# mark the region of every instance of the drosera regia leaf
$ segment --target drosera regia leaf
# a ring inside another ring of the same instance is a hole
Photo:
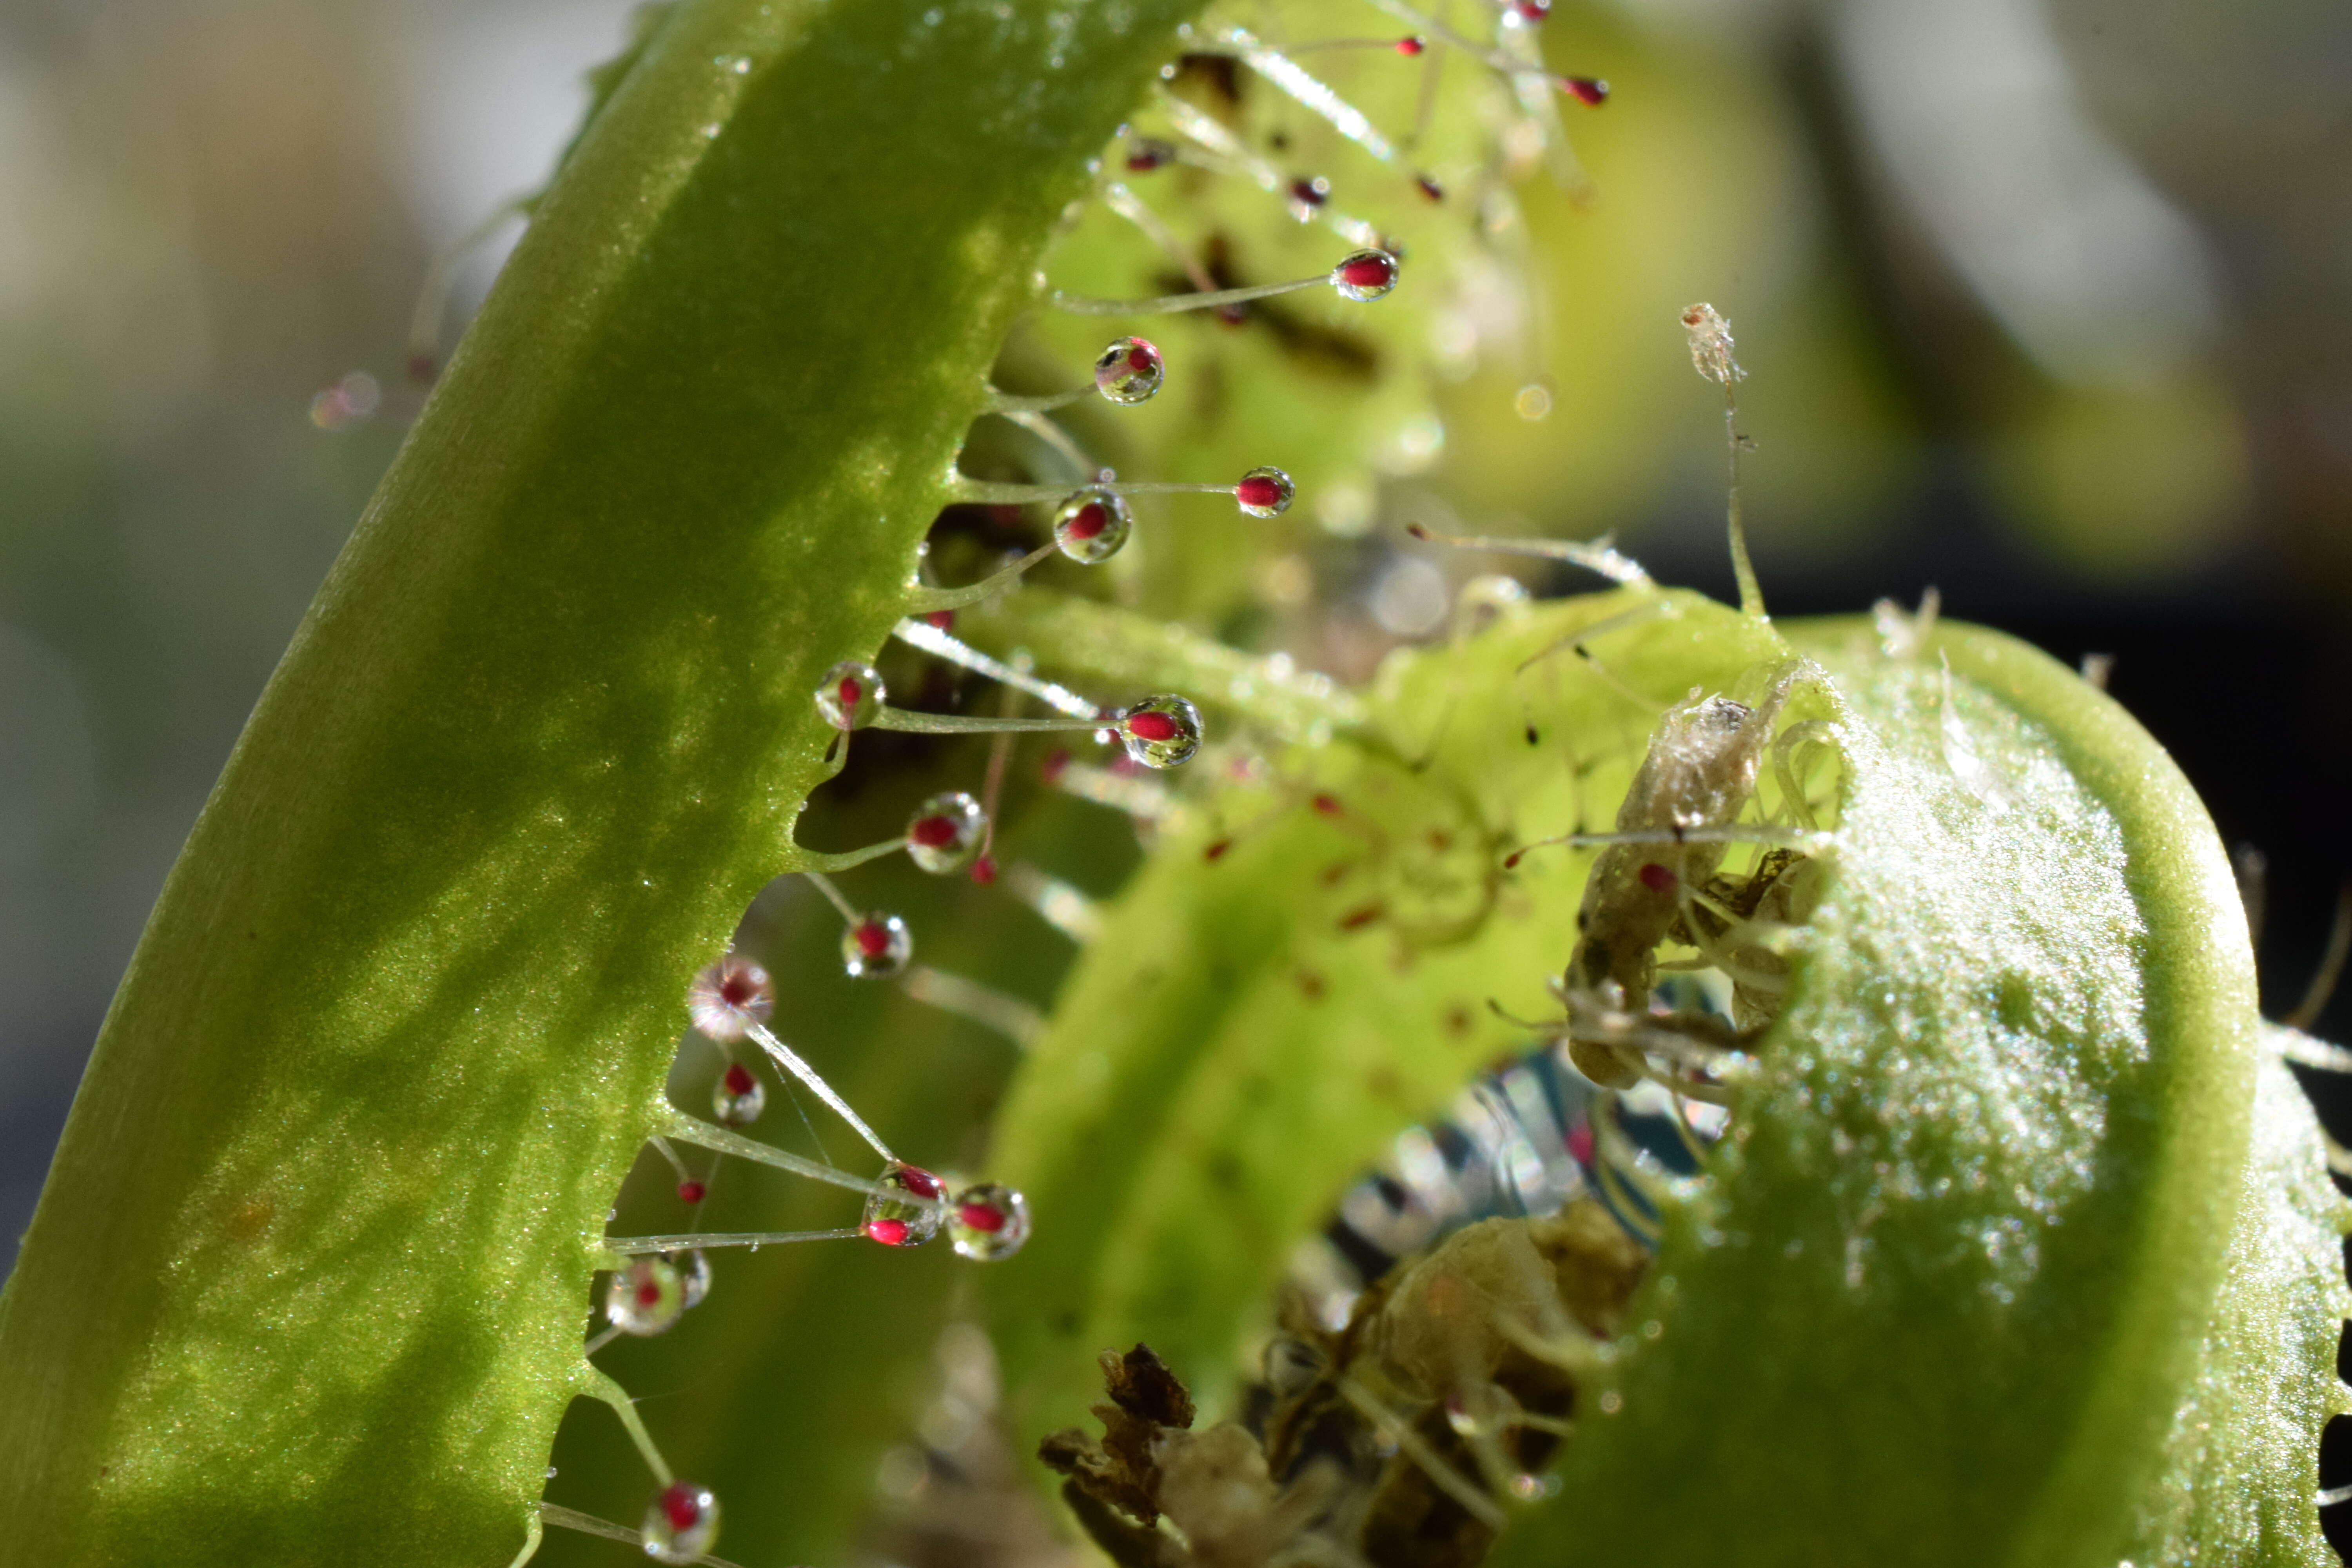
[[[1796,652],[1815,664],[1788,718],[1832,726],[1841,758],[1828,877],[1800,942],[1787,1006],[1733,1079],[1732,1135],[1667,1205],[1665,1234],[1625,1342],[1588,1372],[1553,1499],[1512,1510],[1496,1561],[1985,1562],[2106,1565],[2137,1542],[2227,1562],[2316,1562],[2310,1458],[2333,1391],[2325,1357],[2346,1295],[2307,1110],[2265,1084],[2263,1135],[2250,1146],[2257,1026],[2242,913],[2212,828],[2176,768],[2121,710],[2043,656],[1991,632],[1948,624],[1893,656],[1862,622],[1765,624],[1685,595],[1630,591],[1508,614],[1487,634],[1390,665],[1363,732],[1287,752],[1264,779],[1234,786],[1154,852],[1076,973],[999,1121],[996,1170],[1029,1193],[1038,1235],[1022,1266],[988,1279],[1013,1408],[1030,1437],[1086,1420],[1097,1350],[1145,1340],[1218,1409],[1268,1327],[1287,1255],[1397,1131],[1437,1113],[1475,1070],[1528,1044],[1485,1005],[1535,1018],[1570,947],[1589,851],[1542,849],[1482,883],[1507,847],[1611,819],[1661,709],[1693,690],[1753,693],[1759,668]],[[2222,1438],[2195,1425],[2242,1376],[2260,1393]],[[2261,1349],[2242,1348],[2227,1325],[2259,1320]],[[2298,1161],[2288,1197],[2258,1184]]]
[[[1169,47],[1183,3],[1067,7],[897,0],[852,5],[691,0],[667,14],[599,107],[278,673],[171,881],[106,1027],[0,1315],[0,1480],[14,1552],[44,1561],[119,1561],[164,1540],[182,1562],[485,1563],[511,1557],[540,1493],[555,1421],[580,1385],[579,1331],[604,1214],[646,1131],[680,1022],[679,994],[766,879],[791,866],[793,825],[832,739],[808,704],[818,671],[877,648],[902,613],[918,543],[946,500],[945,477],[1057,216]]]

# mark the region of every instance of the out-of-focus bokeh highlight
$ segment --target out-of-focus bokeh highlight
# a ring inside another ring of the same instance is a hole
[[[1297,657],[1359,677],[1387,646],[1443,634],[1454,584],[1483,565],[1402,540],[1402,521],[1467,532],[1615,533],[1658,575],[1724,593],[1722,405],[1691,373],[1675,315],[1707,299],[1738,331],[1749,525],[1775,611],[1849,609],[1938,586],[1948,612],[2015,628],[2064,656],[2118,654],[2112,689],[2179,754],[2232,839],[2260,846],[2272,865],[2266,994],[2284,1011],[2315,961],[2347,857],[2352,564],[2352,9],[2317,0],[2234,6],[2188,0],[1624,0],[1555,8],[1546,42],[1553,66],[1610,79],[1609,104],[1570,120],[1593,197],[1528,197],[1544,289],[1510,363],[1440,348],[1445,416],[1384,452],[1380,489],[1301,498],[1296,548],[1270,552],[1255,575],[1267,639],[1298,629]],[[257,693],[423,397],[411,319],[435,258],[487,224],[490,237],[449,269],[444,352],[513,237],[500,205],[532,187],[585,107],[582,73],[619,46],[626,0],[0,0],[0,1222],[14,1247],[100,1016],[165,873]]]

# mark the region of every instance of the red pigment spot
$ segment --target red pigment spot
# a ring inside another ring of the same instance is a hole
[[[1072,537],[1081,540],[1093,539],[1102,532],[1108,522],[1108,511],[1099,502],[1089,502],[1072,516],[1065,525],[1065,531]]]
[[[1424,174],[1416,175],[1416,184],[1423,195],[1432,202],[1438,202],[1444,199],[1444,193],[1443,187],[1430,175]]]
[[[1328,199],[1328,190],[1313,180],[1302,178],[1294,181],[1289,188],[1290,198],[1303,205],[1320,208]]]
[[[412,380],[420,383],[429,383],[436,376],[438,367],[433,355],[419,353],[411,356],[406,363],[406,373]]]
[[[1232,838],[1221,838],[1206,846],[1203,852],[1203,860],[1213,862],[1218,860],[1233,847]]]
[[[900,1220],[882,1218],[867,1221],[864,1226],[865,1234],[871,1239],[883,1245],[895,1247],[904,1244],[908,1231],[907,1224]]]
[[[877,921],[868,921],[861,922],[854,928],[854,940],[861,953],[869,958],[878,958],[887,952],[890,944],[889,933],[884,925]]]
[[[1375,902],[1350,912],[1342,918],[1339,923],[1341,930],[1346,931],[1359,930],[1381,919],[1385,912],[1384,906]]]
[[[661,1496],[660,1504],[666,1520],[674,1531],[683,1533],[696,1527],[700,1521],[702,1513],[696,1489],[685,1483],[676,1483],[666,1489]]]
[[[1408,36],[1397,39],[1393,47],[1397,53],[1407,58],[1418,57],[1424,52],[1427,47],[1425,39],[1417,36]]]
[[[1395,274],[1394,262],[1385,256],[1365,256],[1348,260],[1339,269],[1342,279],[1351,287],[1367,290],[1383,288],[1392,283]]]
[[[1242,505],[1261,508],[1270,508],[1281,500],[1281,488],[1273,479],[1262,477],[1243,479],[1235,489],[1236,499]],[[1351,275],[1350,281],[1355,281]]]
[[[845,678],[839,682],[837,689],[837,698],[840,706],[845,714],[853,712],[860,702],[863,693],[862,684],[855,679]]]
[[[740,1096],[750,1092],[754,1087],[754,1080],[748,1069],[740,1063],[730,1063],[723,1077],[723,1083],[729,1093]]]
[[[928,613],[923,618],[926,623],[937,629],[946,630],[952,626],[954,619],[954,612],[950,610],[940,610]]]
[[[984,886],[992,884],[995,880],[997,870],[992,856],[982,855],[974,863],[971,871],[971,880]]]
[[[974,1203],[961,1205],[958,1212],[962,1224],[968,1228],[988,1234],[993,1234],[1001,1230],[1005,1224],[1006,1216],[1003,1212],[989,1205]]]
[[[1311,805],[1316,812],[1328,817],[1336,817],[1343,814],[1343,808],[1336,797],[1328,794],[1318,794],[1312,797]]]
[[[680,1199],[689,1205],[701,1203],[708,1190],[700,1181],[688,1180],[679,1184],[677,1193]]]
[[[937,1176],[924,1169],[908,1165],[900,1165],[895,1173],[908,1190],[923,1198],[935,1199],[940,1196],[943,1191],[942,1184]]]
[[[1040,767],[1040,780],[1049,785],[1056,784],[1063,775],[1071,760],[1070,752],[1065,748],[1056,748],[1046,756]]]
[[[934,848],[946,847],[953,843],[958,834],[957,824],[944,815],[921,817],[912,824],[908,832],[909,841],[920,847]]]
[[[637,1305],[643,1308],[650,1308],[659,1304],[662,1293],[657,1281],[649,1279],[640,1282],[635,1288],[635,1295]]]
[[[1591,78],[1568,77],[1558,79],[1561,90],[1589,107],[1597,107],[1603,103],[1609,96],[1610,89],[1607,81]]]
[[[1656,863],[1647,863],[1641,867],[1637,874],[1644,886],[1658,893],[1671,893],[1676,886],[1676,877],[1671,869]]]
[[[1572,1157],[1580,1163],[1589,1165],[1593,1159],[1594,1141],[1590,1126],[1580,1126],[1568,1132],[1566,1145]]]
[[[1158,742],[1174,740],[1180,731],[1173,718],[1164,713],[1147,711],[1130,715],[1125,721],[1124,726],[1128,733],[1147,742]]]

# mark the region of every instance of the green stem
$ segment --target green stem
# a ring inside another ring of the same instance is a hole
[[[914,556],[1053,223],[1160,58],[1186,0],[1070,9],[894,0],[693,0],[661,25],[581,141],[271,683],[170,881],[108,1021],[0,1315],[0,1508],[22,1560],[94,1562],[140,1557],[165,1540],[179,1562],[504,1562],[525,1536],[558,1417],[581,1384],[580,1325],[605,1209],[656,1114],[687,980],[792,851],[793,825],[828,746],[808,695],[834,659],[872,653],[908,605]]]

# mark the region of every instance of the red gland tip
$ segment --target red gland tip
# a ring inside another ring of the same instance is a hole
[[[1677,878],[1670,868],[1656,863],[1646,863],[1639,868],[1637,875],[1644,886],[1658,893],[1670,893],[1675,889]]]
[[[1518,850],[1507,855],[1502,863],[1504,869],[1514,869],[1519,864],[1525,854],[1526,850]]]
[[[1416,185],[1423,195],[1432,202],[1440,202],[1444,200],[1444,191],[1438,182],[1427,174],[1420,174],[1415,176]]]
[[[1283,499],[1280,486],[1273,479],[1265,478],[1244,479],[1237,485],[1235,492],[1237,500],[1245,507],[1270,508]]]
[[[673,1531],[682,1534],[692,1530],[701,1522],[703,1512],[698,1489],[687,1483],[673,1483],[663,1490],[659,1500],[660,1510]]]
[[[971,870],[971,878],[973,882],[984,886],[992,884],[996,878],[997,868],[992,857],[982,854],[974,863]]]
[[[1170,714],[1150,711],[1130,714],[1124,721],[1124,728],[1128,733],[1146,742],[1169,742],[1178,737],[1179,730],[1175,721]]]
[[[895,1247],[904,1245],[908,1233],[908,1226],[904,1221],[887,1218],[876,1218],[866,1222],[863,1228],[867,1237],[882,1245]]]
[[[871,920],[859,921],[853,931],[853,938],[859,951],[868,958],[878,958],[888,951],[890,944],[889,932],[881,922]]]
[[[863,684],[855,678],[843,678],[836,687],[836,693],[840,705],[845,711],[854,711],[861,701],[863,694]]]
[[[708,1193],[704,1183],[690,1179],[680,1183],[677,1188],[677,1194],[683,1202],[693,1205],[701,1203]]]
[[[954,612],[950,610],[938,610],[927,614],[922,617],[927,624],[937,629],[945,630],[951,628],[954,619]]]
[[[1064,531],[1068,536],[1082,540],[1090,540],[1101,534],[1109,522],[1108,512],[1101,503],[1090,501],[1073,513],[1064,524]]]
[[[723,1076],[723,1084],[729,1093],[740,1096],[749,1093],[755,1086],[755,1081],[750,1071],[740,1062],[730,1062]]]
[[[902,1163],[896,1167],[895,1173],[900,1184],[908,1191],[922,1198],[938,1199],[944,1191],[943,1184],[937,1175],[922,1168]]]
[[[1548,16],[1550,6],[1550,0],[1511,0],[1509,9],[1514,17],[1523,24],[1531,25],[1540,23]]]
[[[1588,107],[1600,107],[1610,95],[1610,85],[1603,79],[1583,77],[1564,77],[1558,79],[1558,85],[1562,91]]]
[[[961,1223],[968,1228],[986,1234],[993,1235],[1003,1229],[1006,1222],[1005,1213],[992,1205],[978,1203],[968,1203],[959,1206],[958,1214]]]
[[[1056,748],[1046,756],[1040,767],[1040,777],[1042,782],[1050,785],[1057,783],[1072,761],[1070,753],[1066,748]]]
[[[1203,851],[1203,860],[1211,862],[1218,860],[1233,847],[1233,840],[1229,837],[1216,840],[1206,846]]]
[[[926,847],[941,847],[953,844],[958,837],[959,828],[955,821],[944,816],[931,816],[919,818],[909,826],[907,836],[912,843]]]
[[[437,374],[438,367],[436,358],[432,354],[421,353],[409,356],[405,363],[405,371],[411,380],[421,384],[432,382]]]
[[[1328,817],[1336,817],[1343,814],[1343,808],[1336,797],[1327,793],[1319,793],[1312,797],[1311,805],[1316,812]]]
[[[1407,36],[1398,38],[1393,46],[1396,53],[1406,58],[1414,58],[1423,53],[1427,47],[1426,39],[1418,36]]]

